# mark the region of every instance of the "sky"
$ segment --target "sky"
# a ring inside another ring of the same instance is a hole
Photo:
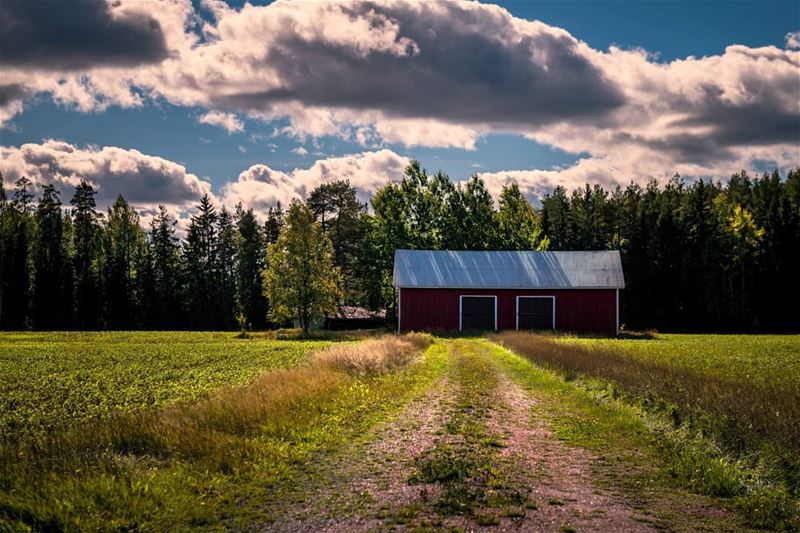
[[[261,214],[278,200],[285,204],[329,180],[348,179],[365,202],[381,186],[398,178],[411,157],[431,171],[442,170],[458,181],[479,173],[493,194],[514,180],[534,203],[559,184],[571,189],[588,182],[607,186],[667,179],[677,172],[689,179],[727,176],[742,169],[756,172],[800,166],[800,3],[796,1],[664,2],[581,1],[561,2],[230,2],[207,0],[48,1],[4,0],[0,20],[0,166],[7,189],[24,174],[37,186],[55,182],[67,202],[80,178],[96,186],[101,208],[121,194],[139,209],[145,222],[160,203],[184,221],[201,195],[208,193],[218,205],[254,207]]]

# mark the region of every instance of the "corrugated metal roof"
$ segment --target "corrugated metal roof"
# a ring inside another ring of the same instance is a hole
[[[533,288],[537,289],[592,288],[624,289],[624,280],[619,251],[554,251],[544,252],[522,251],[455,251],[397,250],[395,254],[394,273],[394,286],[407,288]]]
[[[377,318],[384,319],[386,316],[386,309],[380,309],[375,312],[364,307],[340,305],[338,310],[338,314],[334,318],[345,319],[372,319]]]

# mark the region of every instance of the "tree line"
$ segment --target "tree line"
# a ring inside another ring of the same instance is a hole
[[[430,174],[413,160],[401,180],[378,189],[366,206],[346,180],[320,184],[304,201],[294,201],[286,213],[279,203],[263,214],[237,206],[233,212],[215,207],[207,195],[200,200],[182,239],[177,236],[176,223],[162,205],[145,230],[136,211],[120,196],[104,214],[97,210],[93,185],[82,180],[66,207],[53,185],[44,185],[35,206],[31,181],[22,177],[7,195],[0,180],[0,327],[7,329],[228,329],[247,326],[257,329],[285,325],[293,317],[307,327],[312,318],[331,312],[338,303],[385,309],[390,320],[396,314],[396,294],[391,282],[395,249],[501,250],[620,250],[627,286],[621,293],[622,322],[631,329],[692,330],[800,330],[800,169],[791,170],[783,179],[777,171],[753,177],[742,171],[726,181],[700,180],[687,183],[677,175],[663,186],[655,181],[607,190],[596,184],[570,191],[558,186],[534,209],[514,182],[504,186],[496,202],[479,176],[457,183],[441,172]],[[289,280],[299,287],[323,287],[324,303],[298,311],[297,302],[287,303]]]
[[[266,327],[267,303],[262,293],[260,274],[265,265],[265,241],[276,240],[283,214],[279,208],[270,211],[265,224],[260,224],[254,212],[237,207],[234,214],[225,209],[217,210],[206,195],[201,199],[183,240],[176,237],[176,222],[161,205],[146,231],[142,228],[138,213],[120,196],[104,214],[97,210],[95,189],[85,180],[77,186],[67,208],[63,208],[59,193],[52,185],[44,185],[38,203],[34,206],[30,180],[22,177],[9,197],[0,182],[0,321],[3,329],[232,329],[239,313],[249,317],[254,327]]]

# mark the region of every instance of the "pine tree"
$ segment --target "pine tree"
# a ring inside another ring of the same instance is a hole
[[[62,261],[61,284],[61,293],[59,298],[60,306],[58,316],[58,322],[61,328],[68,329],[72,329],[75,324],[75,275],[74,271],[75,263],[74,233],[73,220],[70,212],[68,211],[63,215],[62,222],[62,232],[60,242]]]
[[[263,294],[261,279],[261,273],[266,265],[266,245],[263,233],[252,209],[244,210],[240,203],[236,210],[236,289],[238,310],[244,317],[246,322],[250,327],[261,328],[266,327],[267,301]]]
[[[725,323],[723,316],[725,312],[723,301],[724,284],[720,283],[724,275],[723,268],[725,262],[720,260],[724,253],[721,247],[720,223],[715,208],[715,204],[720,193],[719,188],[710,182],[699,180],[683,192],[679,212],[679,224],[685,239],[682,247],[683,257],[681,263],[683,282],[674,289],[679,296],[683,310],[682,317],[687,325],[704,321],[717,327]]]
[[[781,179],[780,173],[776,170],[770,174],[765,173],[761,179],[754,182],[752,189],[751,208],[755,223],[765,231],[750,279],[749,300],[753,312],[762,322],[784,330],[789,329],[792,317],[800,314],[796,310],[796,306],[790,303],[800,300],[800,289],[790,273],[800,271],[800,227],[797,223],[800,218],[800,209],[794,210],[788,193],[795,177],[796,171],[790,171],[785,181]]]
[[[33,324],[37,329],[56,329],[65,325],[60,321],[64,320],[62,297],[63,297],[64,249],[62,242],[63,230],[63,220],[59,193],[52,184],[46,184],[43,189],[34,217],[35,221],[35,234],[33,258],[34,269]]]
[[[215,253],[216,269],[216,306],[217,316],[215,321],[216,328],[231,329],[234,325],[236,313],[236,229],[229,211],[224,206],[218,216],[217,240]]]
[[[216,298],[218,291],[218,268],[216,255],[217,249],[217,227],[218,215],[208,195],[204,195],[197,206],[197,213],[191,218],[183,248],[182,260],[186,294],[185,301],[188,323],[191,327],[201,329],[215,329],[219,313]]]
[[[30,295],[31,277],[31,254],[33,231],[33,222],[31,202],[33,197],[30,180],[24,176],[15,182],[15,189],[10,202],[4,201],[0,223],[2,227],[3,252],[2,285],[1,289],[0,326],[6,329],[22,329],[28,326],[31,299]]]
[[[355,274],[355,263],[359,245],[363,237],[363,229],[361,216],[366,210],[366,206],[358,201],[355,190],[348,181],[333,181],[321,185],[314,189],[309,196],[307,203],[325,233],[332,242],[334,253],[334,262],[342,271],[344,284],[342,288],[346,301],[358,301],[354,280]]]
[[[775,276],[767,278],[774,281],[776,289],[770,293],[780,295],[781,301],[769,306],[770,313],[774,316],[772,324],[786,331],[793,331],[800,322],[800,308],[797,304],[800,299],[800,283],[797,283],[797,272],[800,272],[800,166],[788,172],[785,180],[779,190],[783,209],[783,222],[780,229],[782,236],[779,242],[783,245],[773,251],[774,264],[779,273]]]
[[[207,329],[231,327],[234,312],[244,312],[246,321],[261,327],[268,304],[259,284],[259,273],[267,263],[284,277],[264,276],[265,287],[276,294],[282,309],[271,309],[273,318],[299,317],[305,327],[335,307],[340,291],[330,289],[331,280],[339,280],[336,264],[345,271],[347,299],[386,309],[389,317],[395,312],[396,294],[391,282],[394,253],[397,248],[510,249],[542,249],[549,239],[551,249],[620,249],[627,287],[620,295],[624,323],[635,328],[690,329],[721,328],[795,330],[800,322],[800,285],[794,282],[800,266],[800,169],[791,169],[784,180],[778,171],[759,176],[737,173],[725,183],[700,180],[686,186],[678,174],[662,187],[655,180],[644,188],[634,184],[609,191],[591,184],[570,193],[560,186],[543,199],[541,212],[534,210],[514,183],[502,189],[497,212],[483,182],[477,177],[455,185],[442,171],[430,176],[418,162],[412,162],[400,183],[387,184],[372,196],[372,213],[365,212],[348,182],[331,182],[313,191],[304,210],[294,205],[285,225],[280,204],[269,210],[266,223],[259,227],[253,212],[238,208],[234,220],[226,210],[216,211],[207,196],[202,199],[181,248],[175,235],[175,223],[161,206],[145,239],[135,211],[121,198],[110,208],[106,224],[96,209],[94,188],[84,181],[74,191],[71,211],[62,211],[56,188],[46,184],[34,210],[31,181],[22,177],[8,196],[0,175],[0,328],[190,327]],[[309,290],[321,296],[310,304],[297,305]],[[266,256],[265,242],[273,243],[271,258]],[[305,276],[308,271],[322,273],[317,280]]]
[[[0,174],[0,329],[6,328],[5,318],[6,314],[5,301],[5,288],[8,282],[7,277],[9,270],[10,263],[9,259],[10,249],[11,225],[11,216],[10,205],[7,199],[2,171]]]
[[[96,190],[83,179],[76,189],[71,202],[73,209],[73,230],[75,297],[75,324],[82,329],[94,329],[100,326],[100,315],[102,298],[100,274],[102,270],[102,235],[100,225],[100,215],[96,210]]]
[[[264,236],[267,243],[275,243],[277,240],[284,221],[284,212],[280,202],[277,202],[275,208],[270,207],[268,211],[268,216],[264,228]]]
[[[148,322],[148,326],[152,328],[166,328],[175,327],[181,324],[181,296],[180,247],[175,232],[176,221],[171,218],[165,206],[159,205],[155,217],[151,220],[148,243],[149,275],[146,303]]]
[[[681,222],[681,206],[685,190],[685,185],[681,177],[676,173],[659,193],[656,185],[655,202],[651,207],[655,216],[655,232],[653,236],[653,243],[656,266],[649,282],[653,292],[657,294],[658,310],[661,316],[660,327],[676,329],[684,328],[686,324],[683,318],[684,305],[680,292],[675,288],[682,286],[686,280],[685,257],[687,251],[685,247],[686,237],[684,227]]]
[[[145,237],[140,225],[139,216],[126,200],[120,195],[109,209],[103,233],[103,250],[104,256],[102,277],[104,282],[105,310],[106,326],[112,329],[131,329],[135,327],[140,316],[137,278],[138,270],[141,266],[145,253]]]
[[[591,186],[587,183],[585,188],[574,190],[570,201],[569,221],[571,235],[575,249],[584,250],[604,250],[609,239],[608,234],[607,207],[606,203],[607,193],[599,185]]]
[[[610,248],[619,250],[624,265],[636,265],[630,273],[626,271],[625,279],[626,287],[647,287],[649,282],[641,273],[646,268],[647,260],[646,252],[647,248],[646,238],[641,230],[642,204],[642,188],[638,185],[632,183],[620,192],[615,191],[610,200],[614,223]],[[644,317],[649,309],[648,296],[642,292],[632,291],[620,299],[621,315],[629,317],[629,322],[625,325],[635,325],[635,321]]]

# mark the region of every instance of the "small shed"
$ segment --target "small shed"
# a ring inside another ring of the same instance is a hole
[[[336,315],[327,317],[323,327],[328,330],[344,330],[367,329],[374,329],[386,326],[386,313],[385,309],[380,309],[375,312],[364,307],[340,305]]]
[[[558,330],[609,335],[617,335],[619,327],[619,290],[625,287],[619,251],[458,251],[396,250],[392,283],[398,290],[398,331],[531,330]]]

